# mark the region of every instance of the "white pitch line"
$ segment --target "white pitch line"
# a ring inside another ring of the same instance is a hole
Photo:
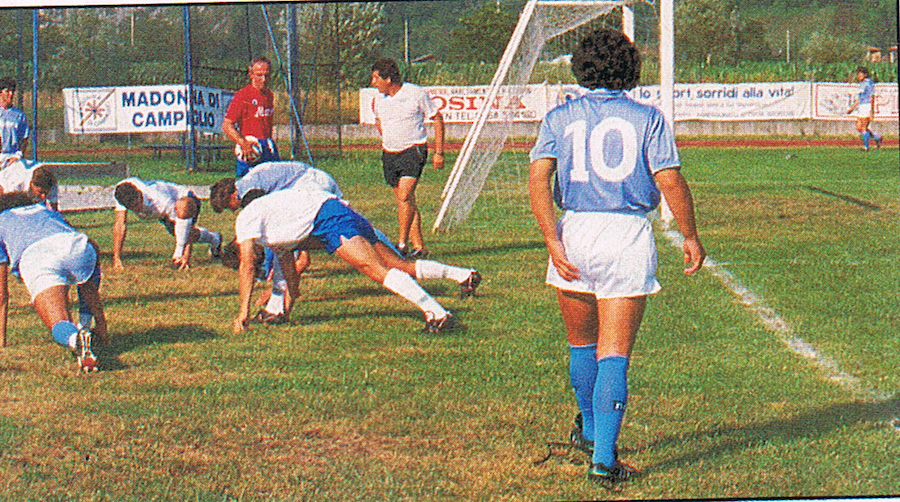
[[[813,346],[797,335],[787,321],[774,310],[766,305],[762,298],[740,283],[731,272],[707,256],[704,265],[726,288],[739,298],[740,303],[748,310],[756,315],[757,319],[784,344],[795,353],[811,361],[814,365],[822,370],[827,380],[834,382],[849,390],[858,396],[877,401],[886,400],[892,396],[862,386],[859,380],[841,370],[838,364],[823,354]],[[670,229],[663,232],[669,243],[678,249],[682,249],[683,237],[677,230]]]

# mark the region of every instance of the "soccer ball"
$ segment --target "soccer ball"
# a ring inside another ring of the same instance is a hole
[[[235,156],[240,160],[251,164],[257,162],[260,158],[262,153],[260,143],[256,137],[248,135],[244,138],[252,143],[252,152],[249,156],[245,155],[241,148],[240,144],[236,144],[234,150]]]

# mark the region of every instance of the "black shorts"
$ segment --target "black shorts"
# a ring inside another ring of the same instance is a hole
[[[399,152],[392,152],[382,151],[382,159],[385,182],[392,187],[397,187],[401,177],[410,177],[419,178],[426,162],[428,153],[427,148],[427,144],[419,144]]]

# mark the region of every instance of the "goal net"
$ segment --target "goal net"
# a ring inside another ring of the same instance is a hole
[[[493,165],[497,160],[511,131],[512,115],[503,111],[513,109],[523,95],[543,46],[548,40],[576,28],[631,2],[626,0],[529,0],[522,12],[476,118],[467,135],[442,194],[442,204],[433,227],[433,231],[448,230],[457,225],[467,217],[482,190]]]

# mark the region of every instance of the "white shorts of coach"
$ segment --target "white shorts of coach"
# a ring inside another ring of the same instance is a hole
[[[655,243],[651,223],[646,216],[639,214],[567,211],[557,223],[557,231],[565,248],[567,257],[579,270],[581,280],[567,281],[560,277],[551,259],[548,266],[546,283],[562,290],[594,294],[598,298],[616,298],[648,295],[658,292],[661,288],[656,278],[657,259]]]
[[[861,118],[868,118],[871,116],[872,108],[872,103],[867,103],[865,104],[859,104],[859,105],[856,111],[856,117]]]
[[[82,284],[90,278],[95,268],[97,257],[96,251],[85,234],[72,232],[55,234],[32,244],[24,251],[19,263],[19,274],[30,294],[32,300],[43,291],[53,286]]]

